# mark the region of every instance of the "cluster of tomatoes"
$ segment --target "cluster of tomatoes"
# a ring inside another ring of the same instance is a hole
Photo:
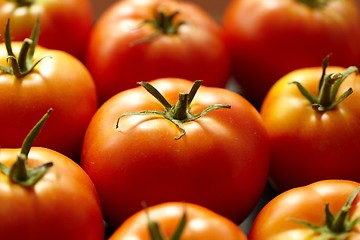
[[[0,234],[3,239],[108,239],[178,240],[193,239],[259,240],[274,239],[358,239],[360,235],[360,181],[358,151],[360,147],[360,77],[356,66],[360,66],[360,8],[357,0],[307,1],[232,0],[229,4],[220,23],[195,2],[178,0],[117,0],[94,22],[91,4],[88,0],[31,1],[27,0],[0,0],[0,25],[1,29],[0,64]],[[257,215],[247,235],[239,226],[254,210],[268,184],[277,194]]]

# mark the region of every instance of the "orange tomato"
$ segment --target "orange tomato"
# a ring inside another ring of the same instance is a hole
[[[360,198],[358,194],[360,183],[346,180],[323,180],[312,184],[292,189],[284,192],[277,196],[268,203],[263,208],[256,217],[251,228],[248,238],[251,240],[304,240],[337,239],[356,240],[360,239],[360,224],[356,219],[360,217]],[[326,215],[325,210],[327,205],[331,214]],[[343,211],[343,216],[339,218],[340,211]],[[354,226],[350,226],[350,222],[354,222]],[[336,221],[332,221],[331,216],[333,216]],[[311,224],[312,228],[305,224]],[[351,195],[355,192],[355,196]]]
[[[168,202],[162,204],[156,205],[143,210],[135,214],[126,220],[111,236],[108,240],[120,240],[131,239],[152,240],[156,239],[163,240],[167,239],[190,240],[198,239],[209,240],[246,240],[247,238],[243,231],[234,223],[226,218],[209,210],[199,205],[187,203],[175,202]],[[151,230],[157,229],[155,228],[154,223],[158,225],[161,233],[161,238],[152,238],[149,229],[149,224],[153,225]],[[186,217],[183,228],[178,238],[171,238],[179,229],[184,213]]]

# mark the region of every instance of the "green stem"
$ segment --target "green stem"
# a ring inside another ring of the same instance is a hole
[[[18,80],[30,73],[35,67],[43,58],[33,63],[33,58],[36,46],[38,41],[39,33],[40,18],[38,17],[35,24],[30,38],[26,38],[23,43],[19,52],[18,59],[15,55],[12,49],[10,29],[10,20],[8,20],[6,26],[4,36],[5,34],[5,44],[8,55],[7,60],[11,62],[10,66],[0,66],[0,70],[6,73],[15,75]]]
[[[9,178],[13,180],[13,182],[23,182],[27,180],[28,179],[27,166],[27,155],[21,154],[21,152],[18,156],[17,161],[14,163],[13,167],[10,168],[10,171]]]
[[[152,19],[147,19],[140,25],[142,26],[146,24],[148,24],[152,26],[155,30],[153,33],[146,37],[138,40],[132,43],[131,46],[133,46],[137,45],[141,43],[149,42],[155,39],[161,35],[163,34],[168,35],[173,35],[177,34],[180,27],[181,26],[187,22],[183,21],[180,21],[176,22],[175,19],[177,15],[178,17],[179,12],[177,11],[172,12],[168,13],[165,10],[161,9],[156,9],[154,15]]]
[[[317,96],[312,95],[308,90],[303,87],[301,83],[295,81],[291,83],[296,85],[303,96],[309,100],[313,107],[313,109],[319,112],[322,112],[334,109],[337,105],[347,98],[354,91],[350,88],[339,96],[336,100],[339,88],[342,83],[349,75],[358,71],[357,67],[353,66],[349,67],[342,73],[337,73],[325,74],[328,63],[330,54],[323,60],[322,69],[322,74],[319,83],[319,91]]]
[[[292,220],[311,229],[317,233],[321,235],[322,239],[340,239],[339,236],[342,239],[347,239],[348,234],[353,230],[354,226],[360,222],[360,217],[356,218],[357,219],[350,220],[350,214],[354,204],[353,204],[360,191],[360,186],[349,196],[346,202],[338,213],[335,215],[332,214],[329,207],[329,203],[325,205],[325,218],[326,220],[324,225],[320,226],[316,226],[311,223],[302,220],[296,219]]]
[[[316,9],[325,8],[328,4],[329,1],[332,1],[330,0],[298,0],[298,2],[306,5],[311,8]]]
[[[23,142],[21,149],[21,154],[26,156],[26,159],[32,146],[34,142],[39,134],[45,123],[48,119],[53,110],[50,108],[47,112],[31,130],[26,137]]]
[[[15,56],[12,50],[11,42],[10,25],[10,19],[8,19],[7,22],[5,29],[4,37],[6,49],[8,54],[8,56],[12,56],[15,57]]]
[[[333,73],[335,74],[325,75],[321,88],[320,86],[320,88],[319,95],[317,103],[321,106],[325,108],[329,107],[332,103],[333,103],[334,99],[332,99],[333,95],[332,90],[332,88],[335,82],[343,77],[341,73]]]
[[[147,82],[138,82],[138,84],[139,84],[144,88],[160,102],[167,111],[171,109],[172,108],[171,104],[167,101],[159,91],[150,84]]]
[[[24,40],[19,52],[18,63],[21,72],[26,72],[30,67],[26,64],[28,63],[27,59],[28,57],[28,53],[30,49],[33,42],[31,39],[27,38]]]
[[[150,236],[151,240],[180,240],[182,234],[185,228],[187,221],[186,205],[185,207],[184,205],[184,213],[181,218],[179,223],[175,231],[169,239],[165,236],[161,230],[160,225],[155,221],[154,221],[150,218],[150,214],[147,206],[143,201],[143,205],[146,217],[147,217],[148,229]]]
[[[14,0],[12,1],[16,2],[19,7],[28,6],[32,5],[34,2],[34,0]]]
[[[138,83],[142,86],[154,97],[163,105],[164,111],[149,110],[145,110],[136,112],[126,112],[119,116],[116,123],[116,128],[118,128],[121,118],[131,115],[157,115],[163,117],[171,122],[177,126],[181,131],[180,136],[174,138],[178,140],[183,137],[186,133],[184,126],[184,123],[194,121],[215,110],[226,108],[228,109],[232,107],[227,104],[214,104],[209,106],[202,111],[198,114],[193,114],[191,110],[191,103],[195,96],[202,82],[201,80],[196,80],[189,93],[179,93],[179,98],[176,104],[172,105],[167,101],[161,93],[150,84],[145,82]]]
[[[177,102],[174,106],[171,112],[172,117],[177,120],[183,120],[188,118],[189,117],[188,112],[188,104],[189,94],[187,93],[179,93],[179,98]]]
[[[341,209],[339,213],[334,217],[332,224],[329,225],[329,227],[333,232],[337,233],[350,232],[356,224],[360,221],[360,217],[357,218],[351,221],[350,222],[350,217],[349,215],[352,209],[354,201],[360,192],[360,187],[359,187],[351,194],[344,205]]]
[[[171,35],[176,34],[177,34],[179,27],[185,23],[181,21],[177,23],[175,23],[174,18],[180,13],[177,11],[168,14],[166,11],[162,10],[158,10],[155,14],[154,18],[152,20],[148,20],[148,22],[152,24],[157,30],[163,34]]]
[[[335,219],[334,217],[334,221],[331,226],[332,231],[336,233],[342,233],[347,230],[345,224],[348,219],[349,211],[350,210],[342,209],[339,213]]]
[[[184,205],[184,214],[183,214],[177,227],[176,230],[171,237],[170,240],[180,240],[182,234],[183,234],[187,221],[186,205],[185,207]]]
[[[31,130],[23,142],[22,146],[21,151],[18,156],[16,161],[10,168],[0,162],[0,172],[1,172],[8,176],[11,181],[22,186],[27,187],[33,187],[45,174],[50,168],[53,164],[50,162],[34,168],[29,168],[27,162],[29,153],[34,141],[40,132],[43,126],[49,117],[53,109],[49,109],[47,112],[40,120]]]
[[[195,96],[203,81],[201,80],[196,80],[193,85],[189,93],[188,101],[188,105],[190,105],[192,102]]]

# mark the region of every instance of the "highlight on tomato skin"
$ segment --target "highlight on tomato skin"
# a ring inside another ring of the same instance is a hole
[[[257,215],[251,227],[248,237],[249,240],[286,240],[309,239],[338,239],[355,240],[360,238],[360,199],[359,195],[360,187],[360,183],[347,180],[333,179],[318,181],[308,185],[291,189],[281,193],[267,203],[260,211]]]
[[[179,240],[204,239],[221,240],[246,240],[247,238],[245,234],[236,224],[222,216],[213,212],[208,209],[198,205],[184,202],[168,202],[153,206],[147,207],[128,218],[122,225],[118,227],[110,237],[109,240],[139,239],[144,240],[164,240],[168,239]]]
[[[239,225],[253,210],[261,197],[267,181],[269,160],[269,145],[267,132],[259,113],[254,107],[239,94],[223,88],[206,87],[206,81],[199,87],[199,82],[176,78],[160,78],[145,84],[147,89],[142,86],[120,92],[104,103],[95,114],[90,123],[85,135],[80,164],[93,181],[100,195],[105,220],[111,227],[116,227],[133,214],[141,209],[141,202],[144,201],[150,206],[170,201],[185,201],[201,205],[230,219]],[[159,102],[151,93],[157,92],[163,96]],[[182,110],[177,112],[179,105]]]

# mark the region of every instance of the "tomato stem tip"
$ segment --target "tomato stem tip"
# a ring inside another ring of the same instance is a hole
[[[340,86],[343,82],[350,74],[354,73],[358,73],[358,68],[354,66],[349,67],[342,73],[336,73],[326,74],[326,69],[328,65],[330,55],[327,55],[323,61],[322,68],[323,70],[321,78],[320,78],[318,94],[319,95],[315,96],[302,86],[302,84],[296,81],[289,83],[291,84],[295,84],[301,93],[312,105],[313,109],[319,112],[323,112],[334,109],[337,105],[346,99],[349,95],[353,93],[352,87],[348,89],[344,92],[337,98],[336,97],[338,93]]]
[[[161,35],[163,34],[166,35],[174,35],[178,33],[178,29],[184,24],[187,22],[183,21],[179,21],[177,22],[174,20],[176,16],[180,13],[179,11],[175,11],[168,13],[163,9],[155,9],[153,18],[144,20],[140,25],[141,26],[148,24],[152,26],[155,30],[153,33],[146,37],[138,40],[132,43],[131,46],[133,46],[137,45],[141,43],[149,42],[155,39]]]
[[[51,107],[47,112],[31,130],[28,134],[23,142],[22,146],[21,151],[18,155],[17,159],[11,167],[9,167],[2,163],[0,163],[0,172],[8,176],[11,181],[24,187],[33,187],[46,173],[53,165],[53,163],[49,162],[34,168],[30,168],[28,165],[28,155],[33,144],[33,143],[43,127],[43,126],[49,117],[52,111]]]
[[[10,29],[10,19],[8,19],[5,30],[4,39],[7,52],[8,53],[7,62],[10,62],[10,66],[0,66],[0,70],[8,74],[16,75],[16,78],[21,79],[32,71],[44,58],[44,57],[33,63],[33,58],[39,37],[39,33],[40,17],[37,17],[33,30],[31,34],[30,38],[25,38],[23,42],[17,58],[12,49]]]
[[[161,226],[157,223],[159,222],[154,221],[151,219],[149,210],[146,204],[144,202],[143,204],[144,210],[147,220],[148,225],[148,229],[151,239],[152,240],[180,240],[181,235],[184,231],[187,221],[186,205],[184,205],[184,212],[180,220],[178,225],[175,230],[175,231],[171,236],[170,238],[166,238],[166,237],[163,232],[162,233]]]
[[[353,220],[350,220],[350,213],[353,206],[353,203],[360,192],[360,186],[350,195],[343,206],[337,214],[335,215],[332,214],[329,207],[329,203],[325,204],[325,221],[324,225],[320,226],[316,226],[308,222],[302,220],[296,219],[292,220],[307,227],[311,229],[317,233],[321,235],[322,239],[341,239],[338,237],[342,236],[345,240],[350,231],[351,232],[355,225],[360,222],[360,216]]]

